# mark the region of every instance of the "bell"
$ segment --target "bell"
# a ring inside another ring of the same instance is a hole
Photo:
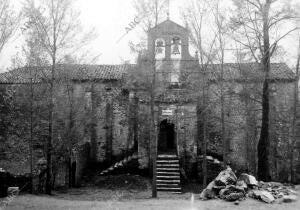
[[[156,50],[156,54],[160,54],[164,52],[163,51],[162,47],[157,47]]]
[[[165,44],[161,41],[158,41],[156,45],[158,47],[163,47],[164,45]]]
[[[180,54],[179,48],[178,44],[175,44],[173,48],[172,54],[176,54],[174,55]]]

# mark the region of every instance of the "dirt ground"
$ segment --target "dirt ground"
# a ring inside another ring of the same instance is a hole
[[[43,196],[21,195],[13,200],[6,209],[9,210],[23,210],[27,209],[36,210],[83,210],[136,210],[194,210],[224,210],[228,209],[235,210],[239,209],[248,210],[266,210],[270,209],[275,210],[296,210],[300,209],[300,201],[292,203],[280,204],[267,204],[251,199],[240,202],[237,206],[230,202],[219,200],[201,201],[195,198],[195,202],[192,204],[190,200],[184,197],[179,199],[161,198],[153,199],[117,200],[112,199],[105,201],[91,201],[69,200],[58,198],[55,196],[51,197]]]
[[[158,199],[151,198],[151,188],[150,181],[137,176],[126,176],[117,176],[102,178],[95,184],[88,186],[77,188],[55,191],[52,196],[40,195],[39,196],[26,194],[20,195],[10,200],[7,207],[1,209],[1,198],[0,201],[0,210],[29,210],[48,210],[52,209],[59,210],[112,210],[173,210],[224,210],[229,209],[235,210],[239,209],[248,210],[300,210],[300,201],[298,198],[297,202],[280,204],[278,203],[268,204],[248,198],[237,205],[231,202],[227,202],[222,200],[215,200],[203,201],[199,200],[199,194],[194,194],[194,202],[191,201],[191,192],[201,193],[201,190],[197,188],[195,184],[189,186],[185,185],[184,193],[179,195],[158,192]],[[299,192],[298,197],[300,196],[300,185],[295,188]]]

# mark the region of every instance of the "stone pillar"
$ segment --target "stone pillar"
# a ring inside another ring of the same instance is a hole
[[[97,130],[96,132],[97,124],[97,95],[95,89],[95,85],[96,84],[92,83],[91,88],[91,109],[91,119],[90,126],[91,150],[90,155],[92,163],[93,161],[94,163],[97,159]]]
[[[106,160],[109,165],[112,161],[112,150],[113,132],[113,106],[111,101],[109,99],[106,104],[105,118],[106,124]]]
[[[296,152],[297,150],[296,155],[297,161],[295,167],[296,168],[295,173],[295,181],[296,183],[300,183],[300,139],[299,141],[300,137],[300,102],[297,107],[297,112],[296,129],[296,140],[297,138],[296,147]]]

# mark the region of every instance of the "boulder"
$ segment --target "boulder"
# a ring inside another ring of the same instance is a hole
[[[271,203],[274,202],[275,199],[272,194],[266,191],[261,191],[260,199],[265,202],[267,203]]]
[[[290,189],[287,190],[289,194],[298,195],[299,193],[297,191]]]
[[[287,203],[293,202],[297,201],[297,196],[293,195],[285,195],[281,198],[282,200],[282,202]]]
[[[264,190],[254,190],[248,195],[251,197],[255,199],[257,199],[263,201],[267,203],[271,203],[275,201],[275,199],[273,195],[269,192]]]
[[[215,194],[214,187],[216,186],[215,181],[211,181],[213,182],[210,182],[208,186],[202,191],[200,195],[200,199],[204,200],[211,199],[215,198],[216,196],[216,192]]]
[[[228,192],[228,191],[225,187],[225,189],[220,190],[219,195],[221,199],[224,199]]]
[[[278,188],[283,187],[283,184],[278,182],[267,182],[267,185],[272,188]]]
[[[245,191],[243,187],[231,185],[229,185],[225,188],[232,192],[240,192],[245,193]]]
[[[260,188],[268,190],[267,189],[271,190],[269,189],[275,189],[282,188],[285,186],[281,183],[277,182],[267,182],[259,181],[258,186]]]
[[[224,197],[226,198],[223,198],[227,201],[235,201],[243,199],[245,197],[244,193],[238,192],[233,192],[231,193]]]
[[[246,183],[242,180],[238,180],[236,184],[236,186],[244,190],[245,192],[247,189],[248,188]]]
[[[220,190],[219,194],[221,199],[224,199],[228,201],[233,201],[238,200],[244,197],[245,197],[245,192],[243,188],[237,186],[231,185],[227,186],[225,187],[227,188]]]
[[[240,181],[244,181],[249,187],[258,186],[258,182],[254,176],[244,173],[242,173],[239,178]]]
[[[219,186],[215,185],[213,188],[213,189],[217,195],[218,193],[219,195],[219,193],[221,190],[226,188],[226,186]]]
[[[215,181],[216,185],[221,186],[225,186],[235,184],[237,180],[237,177],[236,176],[230,167],[228,167],[228,168],[220,172],[218,176],[215,179]]]

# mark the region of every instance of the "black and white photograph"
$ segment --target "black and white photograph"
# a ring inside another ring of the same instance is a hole
[[[0,0],[0,210],[220,210],[224,209],[241,210],[300,210],[300,104],[299,79],[300,57],[300,0]]]

